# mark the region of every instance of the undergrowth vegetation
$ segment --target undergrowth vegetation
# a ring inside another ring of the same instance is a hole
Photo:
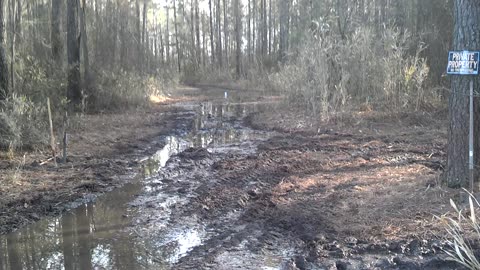
[[[93,96],[87,97],[86,107],[91,111],[119,111],[148,106],[148,98],[153,95],[156,96],[163,95],[166,89],[170,88],[179,83],[175,72],[167,72],[152,76],[144,76],[124,71],[120,71],[117,73],[104,71],[100,73],[97,78],[95,87],[91,92]]]
[[[58,68],[53,64],[42,63],[33,57],[28,56],[17,61],[16,71],[22,75],[17,77],[14,93],[5,100],[0,101],[0,149],[7,150],[23,149],[30,150],[45,146],[49,143],[49,132],[47,102],[48,97],[51,102],[54,126],[58,133],[63,123],[63,117],[68,101],[65,97],[67,84],[65,72],[62,68]],[[168,89],[178,84],[178,73],[167,70],[145,75],[120,70],[118,71],[103,71],[94,73],[88,91],[84,91],[81,113],[100,112],[116,112],[149,107],[149,97],[153,95],[160,96]]]
[[[447,234],[447,242],[451,249],[445,251],[450,258],[468,269],[475,270],[480,269],[480,263],[475,245],[480,238],[480,221],[478,220],[476,212],[480,205],[477,199],[471,194],[467,192],[469,195],[469,203],[467,209],[462,209],[452,200],[449,201],[454,211],[453,215],[444,215],[439,218],[446,228]]]
[[[310,37],[298,51],[297,55],[283,66],[279,72],[271,76],[270,81],[274,89],[278,89],[288,97],[288,102],[303,106],[307,112],[327,120],[336,113],[352,109],[383,110],[388,109],[397,111],[430,109],[439,106],[441,99],[440,94],[427,86],[429,71],[426,59],[421,56],[424,47],[423,43],[415,44],[410,44],[410,35],[406,32],[402,33],[395,28],[385,29],[382,39],[377,39],[371,28],[359,28],[347,39],[329,36]],[[415,50],[414,54],[408,53],[411,49]]]
[[[380,33],[372,27],[360,26],[348,35],[343,36],[326,31],[314,33],[307,31],[302,35],[302,41],[295,49],[290,51],[284,63],[276,62],[274,58],[279,56],[268,56],[252,60],[244,59],[246,63],[240,78],[235,78],[233,68],[203,67],[193,71],[183,78],[186,82],[193,82],[219,85],[236,80],[236,88],[266,90],[280,93],[286,97],[286,103],[304,109],[306,113],[326,122],[340,114],[354,110],[369,110],[396,112],[430,111],[442,108],[446,104],[440,87],[431,82],[432,74],[425,53],[427,46],[411,35],[408,31],[392,26],[382,29]]]

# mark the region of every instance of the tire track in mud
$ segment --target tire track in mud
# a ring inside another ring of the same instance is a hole
[[[207,147],[211,152],[203,148],[189,148],[171,159],[164,168],[160,169],[157,175],[147,180],[146,187],[156,186],[153,193],[141,195],[131,205],[142,209],[141,214],[137,219],[136,227],[142,228],[138,235],[143,238],[148,238],[152,240],[151,246],[164,246],[158,248],[157,253],[152,255],[156,258],[164,258],[165,264],[176,265],[172,268],[193,269],[199,269],[202,265],[206,268],[220,250],[216,251],[213,247],[236,246],[245,233],[250,230],[245,225],[236,223],[242,209],[249,200],[249,196],[243,191],[246,185],[253,185],[252,181],[258,177],[258,172],[252,171],[243,178],[216,175],[217,167],[221,160],[240,159],[253,159],[255,150],[257,137],[252,139],[217,145],[210,148],[211,142]],[[171,239],[176,231],[189,231],[192,227],[202,239],[185,248],[181,243],[181,239]],[[222,114],[220,127],[224,128],[232,125],[238,128],[242,118],[225,118]],[[220,126],[215,124],[215,117],[208,115],[208,123],[204,123],[200,126]],[[222,204],[216,198],[229,197]],[[263,134],[259,137],[267,137],[269,134]],[[241,125],[240,128],[248,130]]]
[[[136,225],[143,228],[139,235],[143,238],[149,238],[158,249],[155,258],[167,258],[165,264],[174,269],[424,269],[450,269],[457,266],[445,261],[444,257],[438,255],[445,244],[437,239],[421,240],[410,237],[400,240],[372,240],[371,236],[361,237],[361,231],[339,228],[337,222],[344,220],[349,221],[348,215],[356,216],[358,212],[355,207],[343,210],[343,200],[349,193],[378,184],[381,180],[369,180],[369,174],[380,174],[384,170],[402,175],[400,169],[422,171],[424,175],[432,174],[442,167],[445,154],[441,145],[415,145],[410,142],[382,137],[358,136],[349,134],[287,135],[272,134],[263,137],[269,140],[247,139],[229,143],[190,148],[173,157],[159,173],[147,182],[147,186],[158,186],[153,193],[137,198],[137,207],[144,207]],[[205,126],[225,128],[224,124],[244,128],[241,124],[243,118],[218,119],[208,114]],[[357,175],[350,180],[336,183],[340,179]],[[174,198],[167,207],[163,200]]]

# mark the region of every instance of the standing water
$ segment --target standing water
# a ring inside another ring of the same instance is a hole
[[[154,198],[147,195],[160,187],[158,178],[159,173],[168,163],[171,157],[189,148],[205,148],[211,153],[219,153],[242,147],[241,143],[257,139],[266,138],[268,134],[242,127],[243,118],[256,109],[257,104],[221,104],[203,103],[199,105],[191,105],[196,111],[191,130],[185,137],[169,136],[164,138],[165,146],[152,156],[141,160],[142,171],[131,183],[104,195],[93,201],[82,202],[70,211],[58,217],[47,218],[15,232],[0,237],[0,270],[39,269],[167,269],[185,255],[194,247],[200,245],[207,234],[206,229],[197,224],[194,217],[189,221],[193,226],[171,228],[168,216],[172,213],[171,205],[183,205],[188,203],[188,196],[180,196],[166,192],[156,192]],[[149,205],[137,202],[138,197],[148,197],[151,203],[163,206],[164,211],[158,214],[165,222],[155,224],[160,228],[164,228],[164,232],[153,241],[140,240],[139,234],[144,229],[136,225],[143,208]]]

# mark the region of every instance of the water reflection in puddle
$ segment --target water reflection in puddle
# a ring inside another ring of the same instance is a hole
[[[201,244],[206,236],[205,228],[193,222],[191,227],[170,228],[162,234],[143,242],[129,229],[136,224],[136,213],[142,210],[131,205],[139,194],[154,193],[163,187],[153,185],[160,169],[166,165],[171,157],[191,147],[202,147],[213,153],[235,151],[244,151],[243,144],[253,139],[266,138],[266,133],[255,131],[242,126],[243,118],[250,112],[257,110],[257,105],[223,104],[202,103],[194,106],[197,113],[190,132],[185,136],[169,136],[164,138],[165,146],[152,156],[143,160],[143,179],[138,179],[132,183],[104,195],[94,202],[82,203],[76,208],[58,217],[44,219],[9,235],[0,237],[0,270],[21,269],[164,269],[184,256],[193,248]],[[155,205],[163,205],[165,210],[156,217],[165,221],[154,223],[167,229],[172,204],[183,204],[181,199],[171,194],[159,193],[154,197],[149,197]]]
[[[124,228],[130,226],[132,213],[127,212],[125,205],[142,189],[140,184],[130,184],[125,187],[104,195],[94,203],[86,203],[59,217],[45,219],[0,239],[0,269],[140,269],[145,266],[137,263],[146,259],[145,246],[141,243],[135,242],[133,236],[120,233]]]

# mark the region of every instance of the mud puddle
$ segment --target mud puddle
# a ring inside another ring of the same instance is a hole
[[[189,131],[162,138],[165,146],[149,157],[139,160],[142,165],[141,171],[131,183],[97,198],[87,198],[72,204],[72,210],[59,217],[47,218],[13,233],[0,237],[0,269],[169,269],[186,257],[194,250],[221,234],[218,226],[212,226],[212,220],[207,221],[196,215],[196,210],[189,206],[206,187],[203,180],[209,179],[214,183],[216,179],[211,179],[211,167],[215,162],[232,155],[241,155],[246,156],[255,153],[258,142],[272,136],[268,133],[252,130],[243,126],[244,117],[257,110],[259,105],[255,103],[249,104],[208,103],[181,105],[194,113],[178,113],[178,117],[189,118],[191,125]],[[213,221],[219,223],[227,223],[239,216],[234,210]]]

